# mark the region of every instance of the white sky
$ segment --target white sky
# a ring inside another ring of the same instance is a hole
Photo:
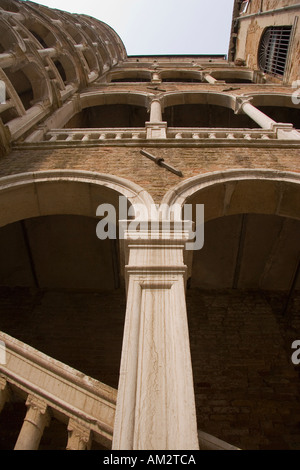
[[[128,55],[195,54],[227,54],[228,50],[233,6],[233,0],[82,0],[43,0],[34,2],[73,13],[81,13],[90,15],[106,23],[116,31],[125,45]]]

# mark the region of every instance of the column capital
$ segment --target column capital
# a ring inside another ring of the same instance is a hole
[[[135,220],[119,221],[120,231],[120,250],[122,266],[126,267],[124,273],[127,284],[129,274],[138,273],[146,273],[173,272],[182,272],[186,281],[190,274],[192,265],[193,252],[187,244],[191,242],[195,236],[193,229],[195,224],[191,221],[185,220],[181,221],[155,220],[139,221]]]
[[[8,402],[10,398],[10,393],[9,386],[5,378],[4,377],[0,377],[0,413],[3,408],[6,402]]]
[[[243,111],[243,105],[247,104],[248,102],[250,105],[253,98],[254,97],[236,96],[234,113],[237,114],[241,114]]]
[[[28,395],[26,402],[27,409],[27,413],[25,419],[25,421],[29,422],[36,426],[36,427],[40,429],[42,435],[42,433],[44,428],[50,425],[51,417],[47,403],[45,401],[34,395]]]
[[[91,445],[91,431],[86,426],[74,419],[70,418],[68,425],[68,441],[66,450],[83,450],[90,449]]]
[[[34,395],[28,395],[26,402],[27,409],[28,408],[32,408],[30,409],[36,410],[43,415],[45,415],[47,412],[48,407],[47,403],[38,397]]]

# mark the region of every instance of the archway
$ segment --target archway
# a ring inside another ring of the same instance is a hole
[[[116,225],[119,219],[119,197],[124,197],[128,205],[139,203],[148,208],[153,201],[143,189],[126,180],[114,176],[78,171],[58,171],[54,171],[15,175],[0,179],[0,202],[1,206],[0,237],[3,249],[0,273],[0,306],[1,313],[0,330],[32,346],[42,352],[117,389],[126,299],[120,264],[120,257],[117,228],[115,238],[98,239],[96,231],[99,220],[95,215],[100,204],[110,204],[116,211]]]
[[[299,390],[299,379],[297,368],[291,361],[291,343],[299,337],[298,307],[300,288],[299,268],[300,206],[300,176],[295,173],[266,170],[229,170],[201,175],[185,181],[168,193],[164,199],[164,203],[171,204],[204,204],[205,218],[205,238],[203,250],[193,252],[193,268],[187,291],[187,304],[198,423],[199,429],[243,449],[292,449],[298,447],[294,437],[297,427],[297,420],[293,417],[300,411]],[[167,204],[163,213],[168,216]]]
[[[235,114],[235,102],[236,98],[232,95],[224,93],[203,92],[201,93],[195,92],[185,93],[169,93],[164,95],[162,100],[163,110],[163,121],[167,122],[169,127],[192,127],[215,128],[254,128],[258,127],[256,123],[245,114]]]
[[[147,110],[148,100],[148,94],[139,93],[134,94],[122,93],[86,93],[81,95],[81,103],[82,111],[76,114],[66,123],[64,127],[89,128],[103,128],[126,127],[144,127],[149,115]]]

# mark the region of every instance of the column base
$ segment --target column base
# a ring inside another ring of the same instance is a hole
[[[167,122],[156,122],[158,123],[152,122],[147,122],[145,123],[146,131],[146,138],[149,139],[166,139],[167,135]]]

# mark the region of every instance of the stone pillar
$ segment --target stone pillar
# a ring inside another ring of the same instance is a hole
[[[222,80],[219,80],[215,78],[208,73],[204,73],[206,74],[203,74],[203,76],[205,80],[206,81],[211,84],[226,84],[226,81]]]
[[[162,121],[162,114],[161,103],[159,98],[153,98],[150,104],[150,121],[146,123],[146,130],[148,139],[157,139],[166,138],[166,133],[167,123]]]
[[[182,231],[177,233],[159,229],[156,233],[158,239],[152,239],[150,235],[138,240],[133,240],[129,231],[125,236],[125,254],[127,297],[127,304],[119,384],[113,440],[113,450],[198,450],[198,441],[193,382],[188,329],[185,296],[185,287],[187,268],[184,262],[185,236]]]
[[[208,74],[204,74],[204,78],[208,83],[213,84],[217,83],[219,81],[210,75],[211,74],[206,73]]]
[[[43,58],[48,57],[54,58],[57,57],[58,53],[56,49],[57,48],[47,48],[45,49],[39,49],[38,51],[39,55]]]
[[[161,122],[162,120],[162,115],[161,104],[159,99],[153,99],[150,106],[150,122],[153,123]]]
[[[91,434],[90,430],[78,422],[70,418],[68,426],[68,441],[66,450],[89,450],[91,446]]]
[[[16,61],[16,58],[14,54],[12,53],[4,53],[0,54],[0,67],[3,69],[10,67],[14,65]]]
[[[37,397],[33,396],[28,396],[26,403],[28,408],[27,413],[24,419],[24,422],[18,437],[14,450],[37,450],[39,446],[41,438],[43,434],[44,428],[49,424],[50,420],[50,416],[47,408],[47,404],[41,400]]]
[[[236,104],[236,108],[235,113],[238,114],[242,112],[246,114],[262,128],[265,129],[272,129],[272,127],[276,122],[251,104],[249,98],[237,97]]]
[[[0,377],[0,412],[1,412],[5,404],[9,399],[9,393],[7,381],[2,377]]]
[[[153,71],[152,76],[151,82],[156,84],[161,83],[161,79],[159,74],[158,72],[154,72]]]
[[[250,98],[241,97],[237,97],[236,104],[236,108],[235,113],[238,114],[241,112],[245,113],[261,127],[265,129],[273,130],[275,133],[278,139],[287,140],[300,140],[300,133],[294,129],[292,124],[288,123],[279,123],[275,121],[265,114],[258,109],[249,102]]]

